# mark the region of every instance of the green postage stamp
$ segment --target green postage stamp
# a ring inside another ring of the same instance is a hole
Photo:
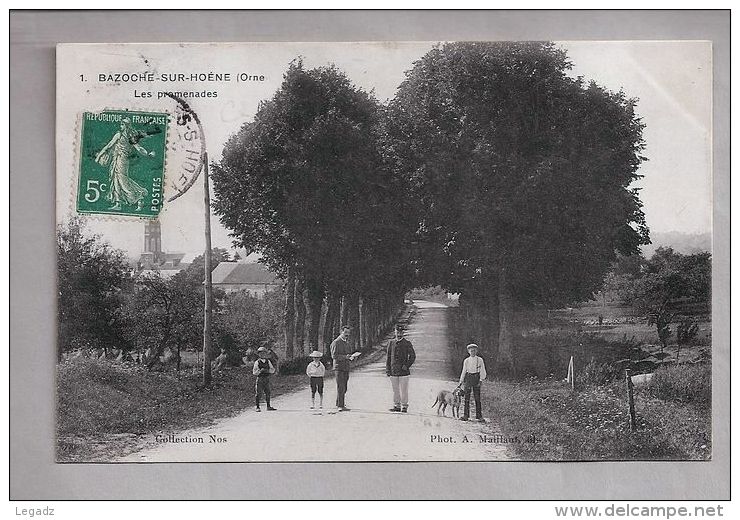
[[[120,111],[107,110],[100,112],[84,112],[82,122],[79,176],[76,207],[78,212],[91,214],[126,215],[144,217],[156,217],[162,209],[168,118],[166,113]]]

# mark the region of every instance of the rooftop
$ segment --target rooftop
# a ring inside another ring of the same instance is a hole
[[[257,263],[227,262],[220,262],[216,268],[212,271],[212,284],[264,284],[279,285],[280,281],[275,274],[269,271],[264,265]]]

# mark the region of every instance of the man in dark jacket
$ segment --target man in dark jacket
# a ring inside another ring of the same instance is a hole
[[[411,342],[404,338],[404,332],[402,324],[397,324],[395,328],[395,339],[390,341],[387,348],[386,374],[390,377],[393,391],[394,405],[389,411],[406,413],[408,410],[408,384],[410,373],[410,368],[415,360],[416,356]]]

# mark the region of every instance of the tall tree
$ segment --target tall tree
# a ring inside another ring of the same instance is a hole
[[[284,287],[285,298],[284,296],[283,325],[283,331],[286,353],[286,358],[290,359],[294,356],[295,334],[295,276],[293,267],[288,267]]]
[[[304,280],[300,277],[296,277],[294,287],[295,292],[294,297],[295,320],[294,325],[294,341],[295,351],[301,355],[305,354],[305,329],[306,317],[305,292]]]
[[[274,341],[280,339],[282,320],[281,312],[284,302],[282,290],[267,291],[260,299],[246,291],[239,291],[226,294],[223,300],[222,309],[217,318],[216,325],[224,336],[230,336],[233,341],[233,349],[240,350],[251,348],[255,351],[265,340]]]
[[[316,349],[324,294],[343,295],[349,293],[352,301],[357,302],[359,295],[403,278],[391,275],[394,267],[403,265],[403,255],[398,253],[395,231],[404,227],[393,218],[399,214],[401,197],[392,170],[386,167],[378,146],[380,106],[370,94],[352,85],[346,76],[333,66],[305,70],[300,60],[290,64],[280,88],[270,100],[261,103],[253,122],[246,124],[227,142],[221,163],[213,169],[215,196],[214,209],[239,245],[246,248],[248,253],[259,251],[263,260],[272,270],[285,277],[291,268],[295,272],[297,289],[302,282],[305,292],[296,291],[295,302],[299,312],[303,294],[307,305],[309,346]],[[389,264],[382,261],[390,255],[395,260]],[[301,338],[296,336],[296,347],[301,346]]]
[[[79,219],[71,219],[57,227],[58,306],[58,328],[57,353],[60,360],[64,351],[75,348],[125,348],[129,346],[124,333],[125,319],[121,311],[124,295],[132,286],[132,270],[123,252],[112,248],[98,236],[86,232],[84,222]]]
[[[456,292],[475,291],[492,295],[488,300],[497,301],[499,321],[498,355],[502,368],[514,370],[513,312],[516,306],[542,302],[550,304],[586,298],[601,287],[604,274],[618,251],[627,254],[636,253],[639,245],[647,242],[648,233],[637,190],[631,187],[643,157],[642,123],[634,111],[636,101],[566,74],[571,66],[564,51],[551,43],[535,42],[451,43],[434,49],[417,61],[388,108],[387,145],[395,158],[395,167],[410,181],[419,216],[418,241],[425,261],[420,265],[426,277]]]
[[[146,360],[147,368],[151,369],[159,360],[166,348],[173,348],[177,354],[177,367],[179,372],[180,353],[183,348],[198,344],[202,341],[203,305],[203,289],[197,277],[190,276],[186,271],[182,271],[167,280],[157,272],[138,277],[136,281],[136,289],[131,295],[125,309],[129,319],[128,333],[139,350],[149,350]]]
[[[204,290],[203,255],[195,258],[191,265],[167,279],[157,272],[138,277],[135,282],[135,290],[129,297],[125,308],[129,324],[128,332],[138,349],[151,349],[146,363],[150,369],[168,347],[176,350],[179,365],[180,351],[186,347],[202,345],[203,324]],[[225,295],[217,289],[214,293],[214,310],[218,313]],[[213,249],[212,256],[214,266],[224,258],[222,250]]]

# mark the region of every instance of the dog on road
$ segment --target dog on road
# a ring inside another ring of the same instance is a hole
[[[440,415],[440,411],[443,416],[446,416],[446,407],[451,406],[453,418],[459,418],[459,411],[463,394],[462,389],[458,386],[454,391],[442,390],[437,394],[435,402],[431,406],[433,409],[437,405],[437,415]]]

